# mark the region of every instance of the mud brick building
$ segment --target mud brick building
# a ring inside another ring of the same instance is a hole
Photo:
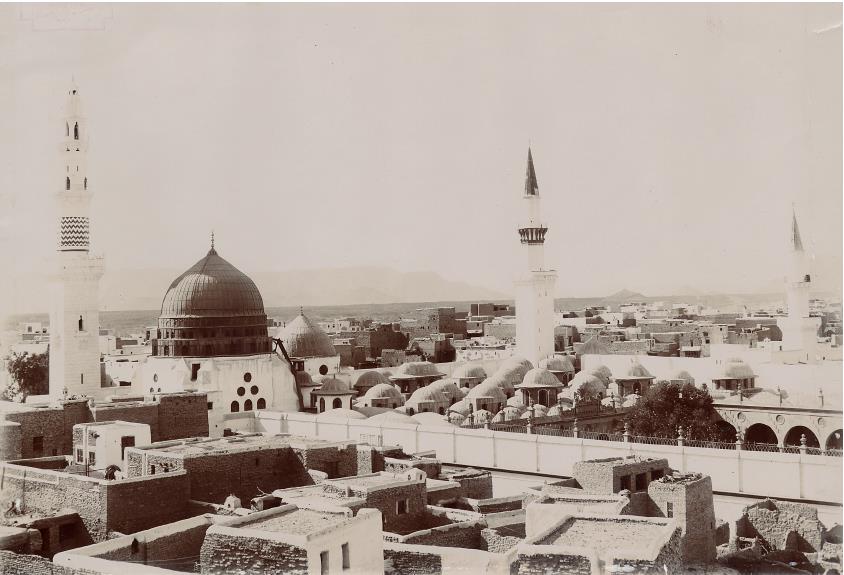
[[[189,437],[208,436],[207,400],[204,393],[185,392],[156,394],[130,401],[113,401],[93,403],[89,400],[75,400],[59,401],[47,406],[32,406],[25,404],[0,403],[0,460],[25,459],[48,456],[71,455],[73,448],[73,426],[83,423],[119,420],[132,423],[149,424],[152,442]]]

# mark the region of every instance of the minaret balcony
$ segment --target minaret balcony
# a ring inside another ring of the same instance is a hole
[[[520,241],[522,244],[535,245],[539,245],[544,244],[547,227],[530,227],[526,228],[519,228]]]

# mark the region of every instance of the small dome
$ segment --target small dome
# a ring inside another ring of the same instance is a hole
[[[546,417],[548,414],[548,408],[541,404],[535,404],[533,407],[533,418]],[[520,419],[526,419],[530,418],[530,407],[521,414]]]
[[[534,366],[526,359],[519,356],[511,356],[501,363],[494,375],[498,375],[513,385],[521,383],[524,377]]]
[[[577,391],[583,398],[606,392],[607,387],[603,381],[594,374],[583,372],[579,372],[571,381],[566,391],[570,391],[573,395]]]
[[[389,379],[381,373],[373,370],[374,371],[366,371],[358,375],[354,381],[353,387],[358,388],[371,388],[380,384],[389,384]]]
[[[386,423],[417,424],[418,422],[408,415],[400,413],[394,410],[393,410],[369,417],[369,421],[374,421]]]
[[[454,382],[450,380],[438,380],[428,385],[427,387],[433,390],[439,391],[446,395],[449,401],[461,399],[465,396],[464,395]]]
[[[754,378],[756,377],[749,365],[739,358],[730,358],[724,365],[720,375],[713,379],[743,379]]]
[[[506,406],[498,412],[494,418],[493,422],[500,422],[494,420],[499,417],[501,422],[506,422],[511,421],[518,420],[523,412],[523,409],[517,407],[511,406]]]
[[[361,405],[362,406],[355,406],[353,410],[362,414],[366,417],[370,417],[393,410],[392,408],[384,407],[373,407]]]
[[[424,412],[422,413],[418,413],[412,416],[412,419],[423,425],[430,426],[447,426],[451,427],[454,425],[443,415],[432,412]]]
[[[552,417],[559,417],[563,415],[567,411],[571,410],[571,406],[564,403],[560,404],[559,403],[554,405],[548,409],[547,416]]]
[[[346,383],[338,379],[330,378],[324,378],[320,387],[318,393],[322,394],[341,393],[347,393],[350,391]]]
[[[276,338],[281,340],[287,353],[291,357],[301,358],[324,357],[335,357],[337,353],[330,339],[325,332],[302,313],[285,326],[278,329],[276,333]]]
[[[367,400],[378,399],[387,399],[399,401],[404,404],[404,397],[391,383],[380,383],[368,389],[366,393],[364,394],[363,399]]]
[[[654,377],[648,370],[637,361],[633,361],[627,371],[626,375],[622,378],[617,379],[653,379]]]
[[[504,392],[495,380],[489,378],[470,390],[466,397],[466,400],[485,397],[491,397],[494,402],[504,404],[508,400]]]
[[[545,369],[551,372],[575,372],[574,367],[569,357],[558,355],[554,355],[543,359],[539,362],[538,367]]]
[[[354,410],[343,408],[337,408],[325,411],[317,415],[317,419],[346,419],[363,420],[368,418],[363,414]]]
[[[525,408],[524,400],[523,399],[522,394],[517,394],[507,399],[506,405],[518,408]]]
[[[546,369],[540,368],[533,368],[525,376],[523,381],[519,387],[551,387],[555,388],[563,386],[554,374]]]
[[[302,387],[311,387],[319,385],[313,381],[309,373],[304,371],[299,371],[295,373],[295,377],[297,386]]]
[[[501,366],[520,366],[524,368],[526,372],[534,367],[532,363],[527,359],[518,355],[514,355],[507,358],[502,362]]]
[[[609,354],[609,350],[607,346],[599,342],[597,336],[594,336],[586,342],[575,351],[579,355],[594,354],[601,355],[605,355]]]
[[[467,363],[457,367],[452,374],[452,378],[486,378],[487,376],[486,372],[480,364]]]
[[[695,379],[688,371],[684,370],[680,370],[674,374],[671,379],[676,380],[683,381],[691,384],[695,384]]]
[[[432,388],[429,385],[415,390],[407,401],[408,404],[416,404],[424,402],[445,403],[447,404],[451,402],[448,397],[440,390]]]
[[[469,413],[470,407],[469,403],[465,398],[455,403],[449,407],[447,411],[450,413],[457,413],[465,417]]]
[[[408,362],[404,363],[397,368],[392,376],[393,378],[412,377],[424,377],[441,376],[445,374],[439,372],[437,368],[433,363],[425,361],[419,362]]]

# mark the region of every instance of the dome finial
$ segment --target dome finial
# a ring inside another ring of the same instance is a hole
[[[300,315],[304,316],[303,310],[303,306],[300,305],[299,307],[300,309]]]
[[[208,253],[208,255],[216,255],[217,253],[215,249],[215,234],[212,228],[211,234],[210,249]]]

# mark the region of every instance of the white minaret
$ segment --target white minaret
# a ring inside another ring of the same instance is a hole
[[[517,353],[529,360],[536,366],[540,360],[554,353],[554,340],[555,314],[554,299],[557,272],[544,268],[544,242],[547,229],[542,223],[540,205],[541,200],[531,152],[529,148],[524,195],[523,199],[526,207],[526,222],[518,229],[521,243],[525,246],[527,259],[526,269],[515,282],[516,300],[516,339]]]
[[[787,317],[778,319],[778,325],[782,332],[782,351],[799,351],[798,360],[806,362],[816,362],[817,331],[820,325],[820,318],[810,317],[809,313],[810,309],[809,303],[811,284],[811,278],[809,260],[803,246],[795,213],[793,211],[791,230],[791,257],[789,273],[786,279]]]
[[[65,393],[70,395],[95,397],[100,390],[100,370],[98,296],[99,281],[103,272],[102,258],[89,254],[90,207],[91,193],[86,169],[87,125],[82,113],[78,89],[74,84],[68,93],[61,149],[63,171],[56,195],[59,217],[58,251],[52,272],[53,287],[50,321],[50,356],[49,389],[52,399],[62,398]]]

